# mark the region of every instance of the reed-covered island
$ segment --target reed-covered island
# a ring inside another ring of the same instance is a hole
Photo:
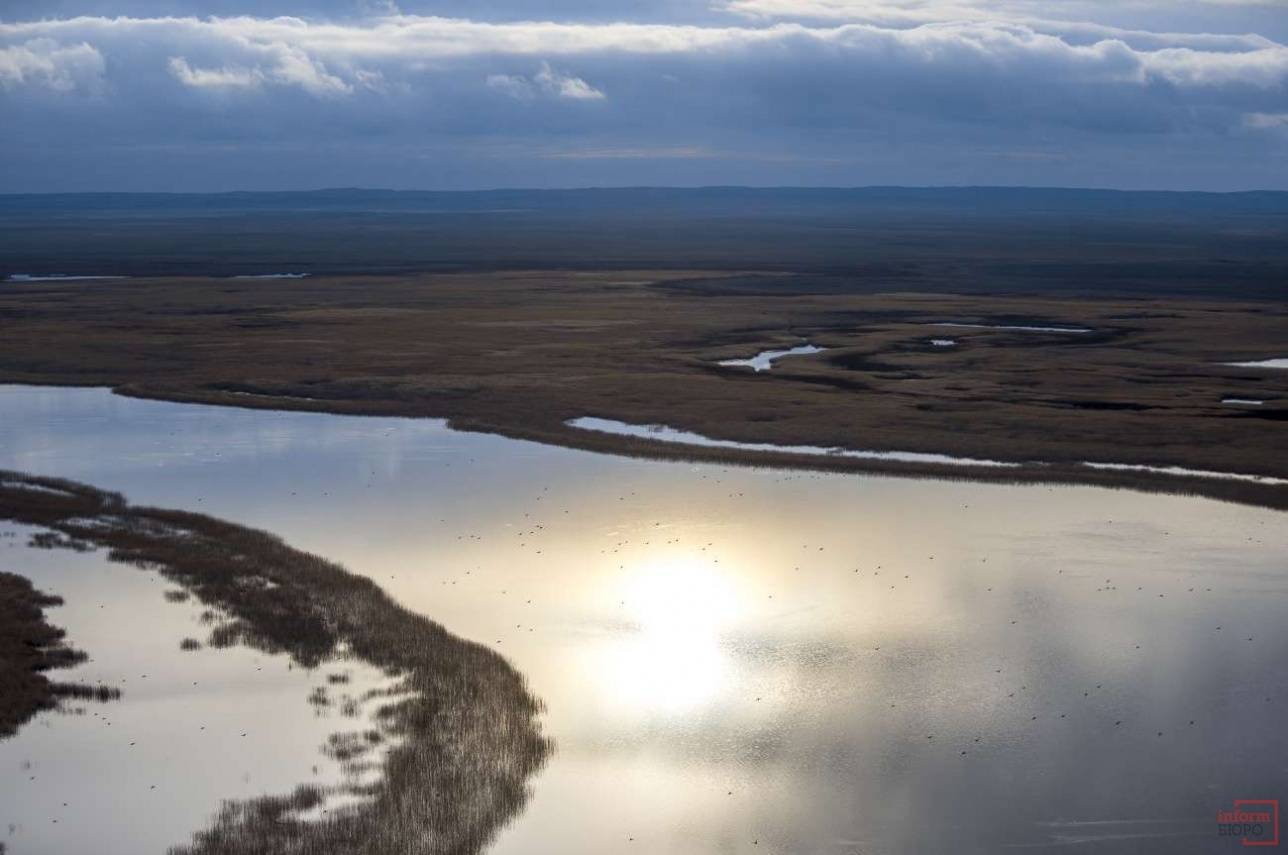
[[[216,647],[242,644],[267,652],[288,654],[299,667],[315,667],[340,649],[398,679],[378,717],[382,725],[363,741],[392,743],[379,782],[352,793],[355,807],[304,821],[297,814],[321,802],[322,795],[312,786],[242,802],[226,802],[214,824],[172,852],[186,855],[263,853],[468,853],[480,851],[498,829],[525,805],[528,778],[541,767],[552,747],[538,726],[541,703],[529,693],[523,679],[502,657],[482,646],[457,638],[435,623],[399,607],[372,582],[322,558],[294,549],[270,534],[198,514],[130,505],[124,497],[75,482],[0,471],[0,519],[41,528],[32,545],[48,548],[105,549],[111,560],[158,572],[200,601],[213,614],[208,643]],[[40,618],[39,606],[53,604],[19,577],[4,574],[0,640],[0,671],[5,677],[4,723],[12,726],[72,690],[51,683],[39,672],[77,657]],[[21,692],[8,692],[11,674]],[[364,747],[356,744],[346,750],[357,755]]]

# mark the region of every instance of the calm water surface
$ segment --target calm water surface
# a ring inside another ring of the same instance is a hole
[[[756,373],[770,370],[774,362],[785,357],[804,355],[810,355],[822,352],[826,349],[810,344],[805,344],[787,349],[763,351],[749,358],[741,359],[730,359],[719,361],[719,365],[729,367],[750,367]]]
[[[0,522],[0,567],[27,575],[40,590],[65,596],[66,604],[46,611],[48,621],[67,630],[72,644],[91,656],[83,665],[51,672],[53,680],[119,687],[123,699],[107,703],[66,702],[61,711],[39,714],[12,739],[0,740],[0,839],[15,853],[123,855],[164,851],[206,825],[221,801],[289,793],[302,783],[322,788],[328,799],[314,811],[341,809],[356,800],[339,785],[371,782],[374,769],[349,769],[319,748],[333,735],[382,729],[373,716],[381,702],[363,699],[365,692],[394,685],[379,670],[351,658],[338,658],[309,671],[292,665],[287,655],[271,655],[245,648],[180,650],[183,639],[205,640],[211,628],[200,620],[203,607],[194,599],[170,603],[164,594],[180,590],[157,574],[106,561],[104,554],[25,549],[27,537],[40,529]]]
[[[375,579],[401,603],[507,655],[549,707],[543,723],[559,750],[535,780],[529,808],[494,843],[496,853],[992,853],[1014,849],[1106,853],[1213,853],[1241,849],[1216,835],[1215,812],[1237,799],[1288,798],[1288,527],[1281,513],[1197,499],[1073,487],[1027,487],[744,469],[623,459],[446,430],[437,422],[227,409],[130,400],[103,391],[0,387],[0,466],[79,479],[147,503],[198,510],[267,529]],[[51,615],[97,658],[101,648],[152,644],[149,633],[95,628],[92,608],[71,621],[71,609],[100,595],[93,571],[49,585],[69,601]],[[0,785],[7,794],[23,777],[15,762],[37,744],[53,752],[80,719],[49,715],[0,747]],[[316,761],[316,740],[301,739],[263,780],[262,791],[282,792]],[[61,776],[111,780],[111,765],[69,762],[93,754],[98,729],[64,746]],[[120,800],[122,826],[146,823],[154,807],[142,800]],[[231,680],[209,704],[212,718],[245,696]],[[8,549],[7,569],[25,570],[33,550]],[[186,774],[218,757],[201,746]],[[140,581],[142,599],[159,600],[157,584]]]

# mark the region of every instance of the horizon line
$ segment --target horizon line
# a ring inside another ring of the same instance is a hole
[[[271,188],[216,190],[70,190],[14,192],[0,191],[0,197],[111,196],[219,196],[269,194],[314,194],[347,192],[463,195],[494,193],[538,193],[640,191],[704,191],[727,190],[760,191],[818,191],[849,192],[882,190],[979,191],[1029,191],[1169,195],[1195,195],[1226,196],[1264,194],[1288,195],[1288,189],[1258,188],[1225,190],[1183,189],[1137,189],[1097,186],[978,184],[926,184],[801,185],[783,184],[763,185],[737,184],[667,185],[625,184],[621,185],[576,185],[553,187],[501,186],[469,189],[399,188],[372,186],[322,186],[305,189],[287,189]]]

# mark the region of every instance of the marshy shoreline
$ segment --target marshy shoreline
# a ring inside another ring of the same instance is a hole
[[[376,584],[322,558],[291,548],[273,535],[199,514],[130,505],[122,496],[70,481],[0,470],[0,519],[45,529],[39,545],[47,548],[106,549],[110,560],[159,572],[216,614],[207,643],[215,647],[242,644],[265,652],[286,654],[301,667],[315,667],[339,650],[380,669],[397,682],[378,714],[382,731],[392,737],[380,781],[364,786],[354,806],[316,819],[302,819],[298,812],[320,803],[314,788],[223,804],[214,823],[171,853],[237,855],[248,853],[470,853],[480,851],[527,802],[529,778],[543,765],[553,747],[540,728],[541,703],[529,693],[523,677],[491,649],[453,636],[440,626],[395,604]],[[0,577],[6,588],[40,600],[26,579]]]
[[[118,698],[121,692],[114,688],[53,681],[46,675],[49,670],[71,667],[85,660],[87,654],[67,645],[64,631],[48,622],[43,610],[63,604],[62,598],[38,591],[26,577],[0,570],[0,685],[5,689],[0,695],[0,739],[11,736],[38,712],[57,708],[61,699],[69,698],[106,701]]]
[[[1011,485],[1057,485],[1098,487],[1167,495],[1193,496],[1251,506],[1288,511],[1288,487],[1277,484],[1180,474],[1162,474],[1119,468],[1094,468],[1079,460],[1016,460],[1010,465],[996,467],[797,453],[786,451],[748,451],[730,447],[690,445],[577,428],[565,422],[536,421],[520,426],[473,419],[406,412],[406,408],[366,405],[362,403],[243,393],[158,392],[129,387],[109,388],[114,395],[145,400],[257,410],[301,412],[343,416],[439,419],[452,430],[498,436],[570,449],[647,460],[712,464],[760,469],[782,469],[828,473],[850,473],[914,479],[977,482]],[[918,453],[952,456],[951,449],[934,448]],[[1169,461],[1161,460],[1143,465],[1169,466]],[[66,388],[87,388],[70,382]],[[1260,473],[1243,473],[1256,478]]]
[[[1288,508],[1288,490],[1282,486],[1140,471],[1092,471],[1085,462],[1288,478],[1281,435],[1288,412],[1288,371],[1226,364],[1281,354],[1288,311],[1281,302],[1184,298],[894,292],[868,293],[863,279],[829,290],[807,275],[623,269],[312,277],[300,280],[133,279],[116,281],[35,283],[0,295],[0,315],[17,319],[0,345],[0,383],[106,387],[130,397],[246,408],[443,419],[453,428],[600,452],[653,458],[971,480],[1084,484],[1188,494],[1275,508]],[[1022,464],[997,473],[975,467],[672,446],[640,438],[599,435],[567,425],[586,416],[640,425],[661,424],[730,442],[854,449],[995,460]],[[757,372],[719,362],[803,341],[821,349]],[[957,324],[953,349],[931,345],[936,324]],[[1231,408],[1228,398],[1261,400],[1256,408]]]

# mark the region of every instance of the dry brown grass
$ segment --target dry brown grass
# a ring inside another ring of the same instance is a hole
[[[668,456],[678,452],[651,442],[593,435],[566,427],[565,420],[584,415],[670,425],[732,440],[929,452],[1058,464],[1040,471],[1006,474],[1190,490],[1281,505],[1283,489],[1087,472],[1070,465],[1092,459],[1288,477],[1284,422],[1288,414],[1288,372],[1231,368],[1220,362],[1288,355],[1288,311],[1282,303],[1168,299],[1116,299],[849,293],[793,287],[792,280],[723,279],[680,271],[549,271],[272,280],[180,279],[22,285],[0,291],[0,382],[110,385],[125,394],[242,406],[445,417],[458,427],[599,450]],[[738,462],[792,462],[834,468],[1000,477],[996,473],[839,460],[805,460],[714,450],[685,455]],[[829,348],[827,353],[786,361],[767,374],[716,367],[716,360],[807,340]],[[936,320],[1088,326],[1096,332],[1080,336],[929,327]],[[1262,408],[1244,412],[1219,403],[1224,396],[1265,399]],[[931,349],[928,339],[947,335],[961,342],[956,350]]]

